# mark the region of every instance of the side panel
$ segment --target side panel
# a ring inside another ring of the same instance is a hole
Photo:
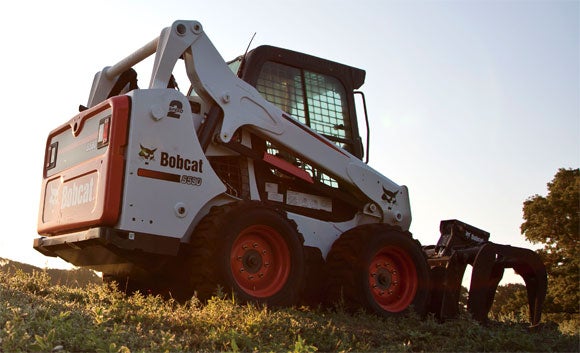
[[[310,217],[290,212],[288,212],[288,217],[296,222],[299,231],[304,237],[304,245],[311,247],[318,248],[325,260],[334,242],[345,232],[359,225],[367,223],[374,223],[377,221],[373,217],[367,216],[361,213],[357,214],[354,218],[348,221],[335,223],[320,220]]]
[[[91,109],[81,113],[49,134],[47,141],[38,223],[38,233],[42,235],[52,235],[99,225],[103,226],[115,224],[119,218],[124,168],[124,152],[127,142],[127,127],[129,112],[129,97],[114,97]]]
[[[127,160],[121,216],[117,228],[125,231],[177,238],[184,237],[199,211],[203,209],[208,202],[227,189],[211,167],[198,141],[195,129],[202,117],[191,113],[187,98],[176,90],[160,89],[149,90],[136,90],[129,93],[132,103],[129,139],[126,154]]]

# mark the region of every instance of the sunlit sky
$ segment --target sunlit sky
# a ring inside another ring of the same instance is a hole
[[[160,34],[161,29],[178,19],[198,20],[226,61],[244,52],[252,35],[256,33],[252,48],[265,43],[312,54],[366,69],[365,92],[371,127],[370,165],[394,181],[409,187],[413,217],[411,231],[424,245],[437,243],[439,220],[456,218],[491,232],[491,241],[533,248],[520,233],[523,200],[534,194],[546,194],[546,185],[560,167],[571,168],[580,166],[580,1],[391,1],[387,0],[211,1],[21,1],[0,4],[0,25],[3,35],[0,66],[3,137],[1,182],[3,197],[2,209],[3,229],[0,239],[0,256],[42,267],[70,268],[63,260],[45,257],[31,248],[36,232],[45,139],[49,131],[75,115],[79,104],[86,104],[94,74],[105,66],[113,64]],[[179,85],[185,90],[189,84],[182,81]]]

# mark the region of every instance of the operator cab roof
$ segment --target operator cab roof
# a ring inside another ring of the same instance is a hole
[[[255,86],[262,67],[265,62],[275,62],[335,77],[340,80],[347,90],[351,91],[360,88],[364,82],[365,78],[365,71],[354,67],[314,56],[282,48],[266,45],[262,45],[248,52],[245,57],[241,56],[236,60],[242,60],[242,64],[238,73],[239,77],[243,79],[250,84]]]

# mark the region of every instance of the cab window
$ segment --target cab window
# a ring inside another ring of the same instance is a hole
[[[256,85],[257,90],[269,101],[299,121],[338,144],[339,146],[349,150],[352,143],[352,134],[349,128],[350,124],[345,90],[341,83],[335,78],[273,62],[266,62],[263,66]]]
[[[324,75],[274,62],[266,62],[263,66],[257,80],[256,88],[263,97],[296,119],[332,141],[340,147],[350,151],[353,144],[345,90],[339,80],[333,77]],[[338,181],[296,156],[291,156],[290,151],[283,151],[272,142],[267,141],[267,151],[272,154],[285,156],[289,161],[305,170],[317,181],[332,187],[338,187]]]

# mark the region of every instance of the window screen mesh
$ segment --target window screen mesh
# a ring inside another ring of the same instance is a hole
[[[272,62],[266,62],[262,68],[256,86],[259,92],[269,101],[299,121],[307,125],[314,130],[334,140],[336,144],[343,148],[349,148],[349,141],[352,137],[344,87],[336,78],[319,74]],[[333,187],[338,187],[336,180],[318,170],[300,159],[293,157],[292,162],[308,172],[314,179]],[[268,143],[268,152],[275,155],[280,155],[280,150]]]
[[[262,68],[256,87],[258,90],[267,100],[276,105],[281,109],[296,118],[301,122],[307,124],[304,106],[301,73],[299,69],[294,68],[284,65],[267,62]]]
[[[352,137],[347,131],[344,126],[349,126],[347,119],[347,110],[342,108],[345,103],[342,98],[345,94],[341,84],[334,78],[321,75],[309,72],[304,72],[304,77],[307,94],[308,109],[310,118],[310,127],[316,131],[326,135],[332,136],[344,139]]]
[[[266,62],[262,68],[256,87],[261,94],[269,101],[301,122],[307,125],[319,133],[342,140],[351,139],[352,135],[349,129],[350,123],[346,104],[344,87],[336,78],[315,73],[272,62]],[[308,104],[305,110],[305,100]]]

